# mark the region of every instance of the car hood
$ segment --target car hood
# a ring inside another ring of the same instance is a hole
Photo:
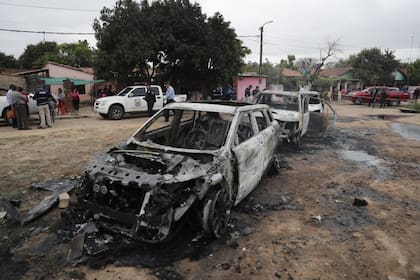
[[[114,148],[109,151],[96,157],[87,164],[84,170],[91,178],[104,177],[114,181],[118,181],[123,185],[127,186],[134,183],[139,186],[147,185],[151,187],[158,185],[169,184],[188,181],[208,175],[213,166],[212,163],[213,157],[209,155],[199,157],[181,154],[164,152],[154,152],[142,150],[137,150]]]
[[[109,96],[105,97],[102,97],[96,100],[96,102],[103,102],[112,103],[121,101],[125,99],[125,97],[123,96]]]
[[[280,121],[295,122],[299,121],[299,114],[298,112],[285,110],[272,109],[273,118]]]

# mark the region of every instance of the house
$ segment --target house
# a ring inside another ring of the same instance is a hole
[[[353,67],[333,67],[331,68],[325,68],[320,71],[319,77],[327,78],[332,80],[331,91],[334,89],[339,90],[345,90],[346,92],[354,89],[361,88],[362,86],[360,79],[353,78],[352,73]]]
[[[34,70],[21,71],[13,74],[15,76],[25,77],[27,82],[27,89],[33,92],[40,83],[40,80],[44,80],[46,84],[50,86],[50,92],[57,92],[58,88],[63,88],[63,80],[70,79],[78,90],[80,94],[84,94],[91,95],[94,91],[94,84],[98,82],[94,77],[93,68],[79,68],[50,61],[42,68]]]
[[[262,74],[261,79],[261,83],[259,83],[259,75],[256,73],[251,72],[253,73],[244,73],[238,74],[238,76],[234,78],[233,83],[233,87],[237,94],[237,100],[242,101],[244,100],[244,96],[245,90],[249,85],[251,85],[254,90],[258,85],[261,91],[262,90],[266,88],[267,82],[267,76]]]

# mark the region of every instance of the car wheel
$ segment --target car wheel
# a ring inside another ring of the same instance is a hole
[[[223,187],[212,192],[206,202],[204,206],[203,215],[203,225],[206,232],[210,235],[216,238],[220,238],[225,231],[230,220],[230,216],[232,204],[230,200],[227,192]]]
[[[400,101],[396,99],[392,100],[391,101],[391,105],[394,106],[398,106],[400,103]]]
[[[119,105],[112,105],[109,110],[108,113],[108,117],[113,120],[118,120],[122,119],[124,113],[124,109]]]
[[[352,102],[357,105],[361,105],[363,102],[362,98],[357,98]]]

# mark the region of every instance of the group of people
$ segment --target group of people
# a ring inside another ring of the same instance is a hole
[[[258,94],[259,93],[261,92],[259,86],[256,86],[255,89],[252,90],[253,86],[251,85],[249,85],[245,90],[244,94],[245,100],[245,102],[253,102]]]
[[[148,117],[153,116],[153,109],[154,105],[156,102],[156,96],[151,87],[150,84],[146,84],[146,93],[144,98],[147,103],[148,115],[150,116]],[[173,87],[171,86],[169,81],[168,81],[164,83],[166,99],[166,101],[165,105],[168,104],[175,102],[175,91]],[[169,111],[165,111],[165,116],[164,114],[165,121],[169,121]]]
[[[368,103],[368,107],[372,107],[373,108],[375,107],[375,103],[378,97],[379,97],[380,103],[380,108],[385,108],[386,104],[386,100],[387,96],[385,89],[381,89],[375,88],[370,91],[370,98]]]
[[[105,84],[104,88],[99,89],[96,95],[96,98],[106,97],[107,96],[111,96],[115,94],[115,91],[113,90],[112,85],[111,85],[106,86]]]
[[[59,88],[57,94],[51,94],[47,89],[45,85],[42,85],[37,87],[33,97],[38,108],[39,120],[39,124],[38,128],[43,129],[52,127],[55,121],[56,109],[58,110],[57,114],[66,115],[65,95],[61,87]],[[20,130],[30,130],[29,123],[29,117],[30,113],[29,106],[29,94],[21,87],[16,87],[15,85],[11,84],[7,93],[7,100],[9,107],[7,112],[8,118],[12,119],[12,126]],[[79,93],[75,87],[71,94],[74,112],[78,112],[80,100]]]
[[[22,87],[16,87],[15,85],[11,84],[7,93],[7,101],[9,105],[8,112],[8,118],[12,119],[12,126],[20,130],[30,130],[28,122],[29,114],[28,101],[29,103],[28,95],[23,89]]]

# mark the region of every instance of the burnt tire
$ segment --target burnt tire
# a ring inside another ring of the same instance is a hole
[[[122,118],[124,114],[124,110],[122,106],[118,105],[112,105],[109,110],[108,113],[109,120],[110,119],[114,120],[118,120],[122,119]]]
[[[216,238],[220,238],[224,233],[230,220],[230,216],[232,204],[229,198],[227,191],[223,188],[219,188],[219,189],[212,191],[205,203],[204,208],[203,215],[204,213],[203,222],[203,226],[205,231],[211,236]]]

